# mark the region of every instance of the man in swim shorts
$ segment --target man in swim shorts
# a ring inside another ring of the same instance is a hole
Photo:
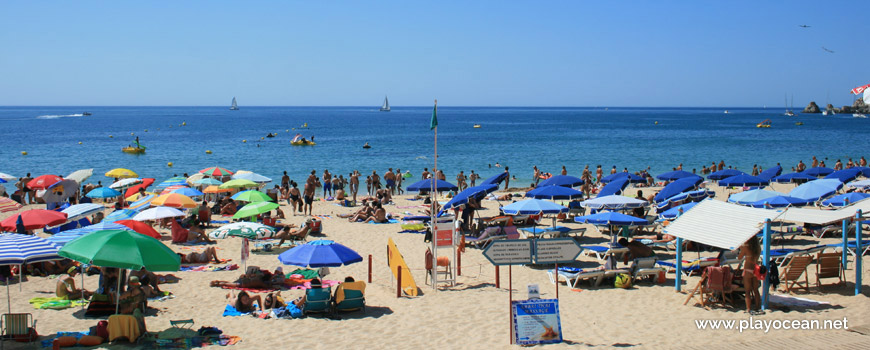
[[[314,183],[307,183],[304,190],[303,197],[304,204],[303,211],[303,215],[312,215],[312,207],[315,191],[316,182]]]
[[[392,194],[394,194],[395,190],[395,175],[392,170],[392,168],[388,168],[388,170],[384,175],[383,177],[386,183],[386,189]]]

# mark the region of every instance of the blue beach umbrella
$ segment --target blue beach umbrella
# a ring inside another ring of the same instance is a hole
[[[750,206],[757,208],[779,208],[793,206],[804,206],[809,204],[813,202],[813,201],[799,198],[781,195],[777,196],[771,197],[748,204]]]
[[[805,183],[795,188],[787,194],[790,196],[811,201],[817,201],[832,195],[843,186],[843,183],[835,179],[820,179]]]
[[[665,186],[654,198],[654,202],[658,203],[676,195],[696,188],[703,180],[702,177],[694,176],[676,180]]]
[[[436,180],[432,179],[425,179],[417,182],[411,185],[406,188],[407,191],[428,191],[432,189],[432,182]],[[452,191],[458,190],[458,187],[446,181],[440,180],[435,181],[436,191]]]
[[[574,199],[581,198],[584,196],[583,192],[574,189],[570,187],[565,187],[558,185],[550,185],[548,186],[541,186],[529,191],[525,195],[525,197],[554,200],[559,199]]]
[[[624,214],[617,212],[601,212],[594,214],[576,217],[575,216],[575,221],[581,223],[586,223],[596,225],[627,226],[642,225],[646,225],[650,223],[647,220]]]
[[[138,213],[136,210],[126,209],[121,209],[113,212],[105,216],[103,220],[105,222],[113,222],[123,220],[131,219]]]
[[[485,195],[498,189],[498,185],[494,184],[486,184],[467,188],[456,195],[442,207],[442,211],[467,203],[470,198],[482,199]]]
[[[659,211],[668,208],[672,203],[679,202],[691,199],[694,200],[700,200],[706,198],[710,198],[715,197],[715,191],[710,190],[706,189],[698,189],[700,190],[687,191],[668,198],[662,201],[656,203],[656,206]]]
[[[620,178],[614,179],[602,188],[599,192],[596,197],[602,197],[612,195],[617,195],[622,193],[625,188],[626,188],[630,181],[628,177],[622,177]]]
[[[363,261],[363,259],[358,253],[347,247],[330,240],[316,240],[295,247],[280,254],[277,258],[284,264],[305,267],[337,267]]]
[[[164,188],[166,187],[178,185],[187,186],[186,178],[184,177],[172,177],[162,182],[156,186],[154,187],[159,188]]]
[[[816,167],[805,170],[803,173],[813,176],[818,177],[826,176],[834,172],[834,170],[826,167]]]
[[[861,174],[861,170],[854,168],[846,169],[833,172],[824,177],[827,179],[835,179],[839,180],[844,183],[854,180]]]
[[[870,177],[870,167],[863,167],[857,166],[859,167],[854,167],[850,169],[858,169],[862,176],[866,177]]]
[[[700,177],[697,175],[686,171],[678,170],[664,173],[657,176],[656,178],[667,181],[671,181],[689,177]]]
[[[870,198],[870,194],[866,193],[850,192],[851,193],[840,194],[825,200],[821,203],[823,206],[832,207],[843,207],[865,199]]]
[[[862,180],[858,181],[855,181],[848,184],[847,186],[857,188],[866,188],[870,187],[870,180]]]
[[[219,180],[212,178],[205,178],[194,181],[193,184],[199,186],[209,186],[213,185],[217,186],[223,184],[223,182]]]
[[[556,186],[573,187],[582,185],[585,182],[581,179],[573,176],[565,175],[556,175],[558,176],[553,176],[539,183],[538,187],[552,186]]]
[[[663,220],[671,220],[676,219],[680,214],[681,210],[683,214],[688,211],[700,202],[691,202],[689,203],[683,204],[669,209],[659,214],[659,218]]]
[[[728,198],[728,202],[747,205],[754,202],[760,201],[765,199],[785,195],[778,192],[768,190],[758,189],[754,189],[733,194]]]
[[[0,265],[20,265],[37,262],[62,259],[57,255],[58,247],[50,242],[40,237],[32,235],[25,235],[14,233],[2,233],[0,236]]]
[[[123,225],[111,222],[104,222],[75,229],[63,231],[46,239],[59,247],[63,246],[67,243],[82,236],[96,231],[112,229],[134,231],[130,228]]]
[[[66,213],[68,221],[73,221],[77,219],[91,215],[102,211],[106,209],[103,205],[94,203],[85,203],[79,204],[72,205],[62,210],[61,212]]]
[[[720,180],[731,177],[739,175],[747,175],[743,172],[735,169],[724,169],[719,171],[714,172],[707,176],[708,179],[715,180]]]
[[[646,183],[646,179],[640,176],[631,173],[625,172],[620,172],[608,175],[602,178],[600,182],[605,183],[609,183],[619,179],[623,179],[623,178],[627,179],[629,183]]]
[[[619,210],[643,207],[649,203],[646,201],[619,195],[608,195],[610,196],[598,197],[580,203],[581,206],[599,210],[602,209]]]
[[[559,205],[552,202],[535,199],[529,199],[527,200],[519,201],[505,206],[501,208],[504,213],[511,215],[525,215],[548,214],[555,214],[567,212],[568,208]]]
[[[804,183],[808,181],[816,180],[817,178],[813,176],[803,173],[789,173],[787,174],[780,175],[772,178],[772,181],[779,183]]]
[[[498,185],[507,178],[509,174],[507,172],[503,172],[488,178],[482,182],[481,181],[482,186],[484,184],[493,184]]]
[[[204,194],[203,193],[195,189],[187,187],[182,187],[171,191],[171,193],[176,193],[190,197],[202,196]]]
[[[746,174],[742,174],[726,178],[718,182],[718,185],[724,187],[764,186],[768,185],[769,182],[765,180],[758,177]]]
[[[767,169],[761,172],[758,176],[758,177],[763,179],[767,181],[771,181],[771,179],[782,174],[782,168],[779,164],[775,166]]]
[[[90,191],[86,195],[87,197],[92,198],[112,198],[116,197],[121,196],[121,192],[107,187],[101,187]]]

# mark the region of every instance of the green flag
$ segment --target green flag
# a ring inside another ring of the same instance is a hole
[[[437,101],[434,107],[430,123],[430,130],[434,129],[436,128],[438,124],[437,117]]]

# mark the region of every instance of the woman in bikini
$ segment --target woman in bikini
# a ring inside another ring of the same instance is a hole
[[[226,296],[229,304],[236,308],[240,312],[245,313],[250,312],[257,310],[254,304],[255,300],[259,306],[260,311],[264,311],[264,304],[262,300],[261,296],[257,295],[251,296],[245,291],[240,291],[237,296],[232,290]]]
[[[742,245],[738,257],[740,259],[744,259],[743,274],[743,278],[745,293],[745,298],[746,312],[752,315],[765,314],[760,308],[761,297],[759,293],[760,281],[764,276],[760,272],[757,262],[761,251],[759,242],[757,237],[753,236]],[[759,310],[752,310],[753,298]]]
[[[199,263],[207,263],[210,261],[214,261],[214,263],[221,263],[220,259],[216,256],[216,249],[213,247],[207,247],[204,251],[199,253],[195,252],[187,254],[177,253],[180,257],[182,263],[194,264]]]

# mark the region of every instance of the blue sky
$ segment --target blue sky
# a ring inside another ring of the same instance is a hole
[[[863,28],[870,1],[555,1],[533,2],[497,1],[242,1],[4,1],[0,8],[0,105],[227,105],[234,95],[241,105],[311,106],[378,105],[387,93],[393,105],[430,105],[435,97],[442,106],[782,106],[785,94],[794,95],[795,105],[802,107],[811,99],[823,104],[828,93],[835,106],[850,103],[849,88],[870,82],[866,61],[870,54]]]

